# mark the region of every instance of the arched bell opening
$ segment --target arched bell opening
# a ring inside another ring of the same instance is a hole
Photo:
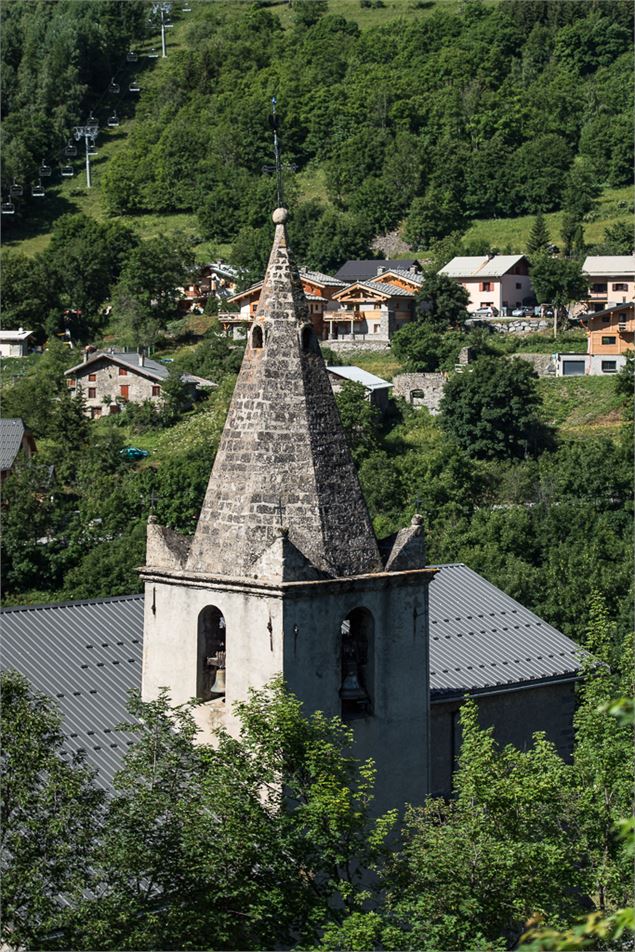
[[[301,348],[304,353],[315,352],[317,351],[317,340],[313,329],[310,324],[305,324],[300,331],[300,340]]]
[[[207,701],[225,696],[226,650],[226,626],[224,617],[221,611],[215,606],[207,606],[200,612],[198,620],[197,663],[197,697],[203,701]]]
[[[346,616],[341,625],[340,636],[340,685],[341,715],[344,720],[367,716],[372,713],[374,689],[374,622],[372,614],[366,608],[356,608]]]
[[[252,329],[251,336],[251,345],[253,349],[262,349],[264,342],[263,330],[261,326],[256,324]]]

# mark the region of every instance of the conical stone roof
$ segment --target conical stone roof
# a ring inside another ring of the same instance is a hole
[[[254,324],[250,329],[248,343],[188,559],[187,570],[245,578],[257,577],[264,555],[279,538],[282,525],[288,530],[288,539],[298,553],[325,576],[341,577],[382,571],[380,555],[316,337],[310,325],[307,302],[288,245],[285,224],[288,212],[278,208],[273,215],[276,231]],[[299,577],[307,578],[305,567]]]

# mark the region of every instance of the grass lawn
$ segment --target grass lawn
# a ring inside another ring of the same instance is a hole
[[[403,372],[403,368],[397,359],[390,351],[384,352],[369,352],[350,351],[346,352],[336,352],[336,359],[329,362],[334,366],[356,366],[389,381],[397,374]],[[328,341],[324,341],[324,347],[328,349]]]
[[[475,220],[465,235],[465,241],[487,240],[493,246],[503,249],[508,247],[519,253],[524,251],[535,216],[528,215],[515,218],[480,220]],[[605,227],[618,221],[632,221],[633,207],[633,189],[629,187],[618,189],[606,189],[598,200],[596,210],[592,213],[595,220],[584,223],[585,241],[590,244],[600,242],[603,238]],[[545,214],[545,218],[552,241],[556,244],[561,244],[562,211]]]
[[[568,378],[543,378],[537,383],[543,400],[545,419],[552,425],[557,426],[562,435],[577,438],[604,433],[609,436],[616,434],[623,421],[625,401],[623,396],[616,393],[615,378],[589,377],[572,377]]]

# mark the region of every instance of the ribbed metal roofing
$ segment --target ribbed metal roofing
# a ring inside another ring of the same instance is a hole
[[[68,750],[86,749],[87,762],[98,770],[100,784],[109,787],[133,736],[113,730],[118,723],[133,721],[125,708],[129,689],[140,689],[143,633],[143,595],[0,610],[1,643],[0,668],[19,670],[40,691],[53,697],[61,709]],[[463,564],[441,565],[430,587],[430,685],[432,701],[484,690],[505,690],[518,685],[575,676],[579,666],[579,649],[576,644]]]
[[[367,389],[372,390],[389,388],[393,385],[387,381],[356,366],[327,366],[328,373],[349,381],[361,383]]]
[[[582,267],[583,272],[591,276],[598,276],[602,275],[611,276],[623,276],[635,281],[635,255],[601,255],[599,256],[587,256]]]
[[[0,666],[1,670],[14,669],[26,676],[34,688],[52,697],[58,704],[62,715],[67,751],[85,750],[88,763],[97,769],[100,786],[109,787],[116,771],[120,768],[125,750],[134,741],[131,733],[115,731],[116,724],[133,721],[126,709],[128,690],[140,687],[143,628],[143,596],[138,595],[4,610],[0,614]]]
[[[21,445],[25,429],[23,422],[21,418],[2,418],[0,421],[0,470],[5,471],[11,469]]]
[[[432,696],[461,695],[468,691],[498,689],[522,683],[565,677],[574,677],[579,668],[580,648],[574,642],[463,564],[442,565],[430,586],[430,688]]]

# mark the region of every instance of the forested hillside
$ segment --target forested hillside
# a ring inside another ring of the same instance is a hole
[[[159,69],[145,69],[135,121],[102,175],[103,198],[110,213],[189,213],[197,217],[200,236],[232,244],[235,262],[257,272],[269,247],[268,218],[275,191],[273,177],[262,168],[271,163],[270,99],[277,96],[296,254],[310,265],[329,269],[345,258],[366,253],[373,236],[399,226],[412,247],[423,248],[452,232],[464,232],[472,220],[546,212],[574,203],[581,217],[601,186],[627,186],[632,179],[630,76],[632,36],[632,7],[621,0],[503,1],[487,5],[477,0],[400,4],[383,24],[360,29],[366,3],[328,3],[321,0],[296,0],[291,9],[285,4],[194,3],[188,22],[179,24],[179,43]],[[42,158],[60,151],[73,123],[99,102],[110,79],[125,62],[125,49],[155,31],[141,3],[60,3],[5,4],[3,57],[4,193],[14,178],[34,181]]]

